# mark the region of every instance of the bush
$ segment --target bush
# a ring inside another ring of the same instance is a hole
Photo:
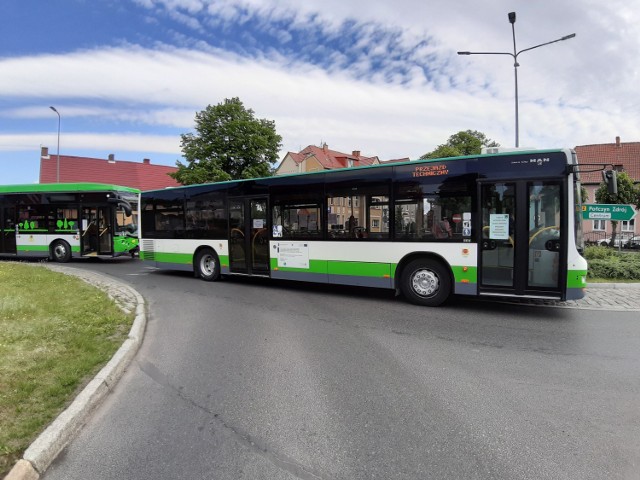
[[[615,250],[608,247],[602,246],[588,246],[585,249],[584,257],[589,261],[603,259],[607,259],[618,254]]]
[[[622,253],[610,248],[597,246],[585,248],[585,257],[588,261],[588,278],[601,278],[627,280],[640,280],[640,255],[628,252]]]

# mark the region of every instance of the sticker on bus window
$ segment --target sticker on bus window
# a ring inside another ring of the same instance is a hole
[[[281,238],[283,235],[283,229],[282,225],[273,225],[273,231],[272,229],[273,237],[276,238]]]
[[[490,214],[490,239],[507,240],[509,237],[509,214]]]

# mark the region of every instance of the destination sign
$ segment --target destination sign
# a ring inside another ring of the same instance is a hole
[[[633,206],[634,205],[616,204],[584,204],[582,208],[583,219],[588,220],[601,220],[624,221],[629,221],[637,214]]]

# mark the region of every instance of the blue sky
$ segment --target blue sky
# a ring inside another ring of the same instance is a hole
[[[459,50],[511,52],[513,44],[507,13],[515,10],[518,51],[575,32],[576,38],[523,53],[518,71],[521,145],[543,148],[613,142],[618,135],[625,141],[640,141],[640,29],[640,1],[560,0],[553,1],[495,0],[491,2],[434,0],[418,1],[306,0],[3,0],[0,36],[0,184],[37,182],[41,145],[56,153],[58,117],[48,106],[54,106],[61,114],[60,153],[103,158],[114,152],[116,159],[172,165],[181,158],[180,134],[192,131],[195,112],[237,95],[260,118],[274,120],[283,141],[281,155],[326,141],[331,148],[348,152],[356,150],[385,159],[421,156],[460,130],[476,129],[505,146],[514,146],[514,84],[512,60],[507,55],[457,56]]]

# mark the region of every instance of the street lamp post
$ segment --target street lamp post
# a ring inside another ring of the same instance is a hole
[[[60,148],[60,131],[61,117],[59,113],[54,106],[50,106],[50,109],[55,112],[58,116],[58,125],[57,148],[57,161],[56,178],[56,182],[59,183],[60,181],[60,154],[59,156]]]
[[[456,52],[460,55],[510,55],[514,60],[515,97],[515,146],[519,148],[519,117],[518,94],[518,83],[517,68],[520,66],[518,62],[518,57],[521,53],[554,43],[570,39],[576,37],[575,33],[570,34],[558,39],[537,45],[518,51],[516,47],[515,28],[516,14],[514,11],[507,14],[512,27],[513,45],[513,53],[509,52],[480,52],[462,51]]]

